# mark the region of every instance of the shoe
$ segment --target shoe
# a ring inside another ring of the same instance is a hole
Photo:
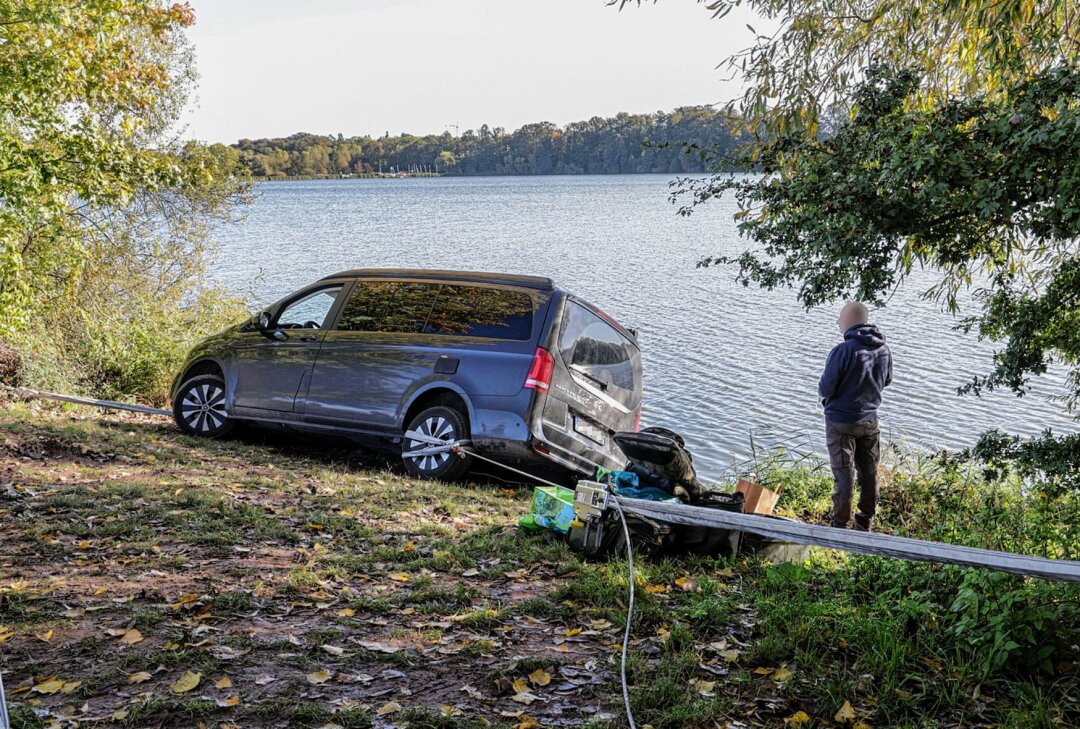
[[[864,522],[856,518],[853,528],[854,530],[868,533],[872,531],[870,522],[868,520]]]

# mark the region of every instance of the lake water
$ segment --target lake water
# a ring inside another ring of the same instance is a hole
[[[694,263],[705,255],[743,250],[732,221],[733,201],[712,202],[685,219],[668,200],[667,176],[638,175],[263,182],[242,221],[217,230],[220,252],[212,268],[214,279],[264,304],[329,273],[355,267],[428,267],[546,275],[639,331],[645,377],[644,425],[665,425],[685,434],[703,477],[716,476],[760,450],[784,443],[799,451],[823,451],[822,420],[815,387],[828,350],[840,341],[835,306],[804,312],[791,290],[765,291],[736,284],[731,268],[697,269]],[[1047,396],[1064,392],[1060,373],[1043,379],[1036,392],[1020,399],[1006,392],[982,398],[955,395],[956,387],[989,368],[992,346],[952,330],[955,320],[918,296],[934,279],[925,274],[913,277],[873,318],[885,333],[894,355],[895,377],[880,414],[885,438],[924,447],[964,447],[990,426],[1033,435],[1050,426],[1056,431],[1075,432],[1076,424]]]

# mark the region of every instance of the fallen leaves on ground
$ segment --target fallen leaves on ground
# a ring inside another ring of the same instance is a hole
[[[330,680],[332,674],[325,670],[320,669],[320,670],[312,672],[307,674],[306,678],[308,682],[314,685],[323,684]]]
[[[842,723],[846,723],[854,721],[857,715],[853,707],[849,701],[845,700],[843,704],[834,717],[835,721]]]
[[[201,673],[189,671],[185,671],[169,688],[175,693],[185,693],[190,691],[197,687],[200,683],[202,678]]]

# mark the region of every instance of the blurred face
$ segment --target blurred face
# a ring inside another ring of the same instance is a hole
[[[838,326],[841,333],[844,333],[852,325],[850,321],[851,317],[850,311],[846,307],[842,309],[838,318]]]
[[[842,309],[838,318],[838,326],[841,332],[845,332],[851,327],[865,322],[857,307],[849,305],[845,305]]]

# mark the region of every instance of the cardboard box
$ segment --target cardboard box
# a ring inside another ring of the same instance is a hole
[[[744,494],[744,513],[765,514],[772,514],[779,497],[779,493],[755,483],[744,479],[739,479],[735,490]]]

